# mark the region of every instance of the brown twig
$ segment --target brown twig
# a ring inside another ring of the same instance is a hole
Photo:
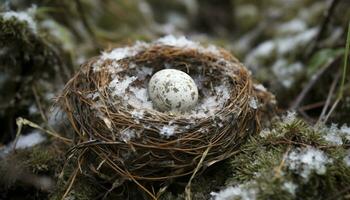
[[[333,64],[337,59],[338,61],[339,56],[330,60],[321,67],[311,78],[304,88],[299,94],[295,100],[294,100],[292,105],[290,106],[290,110],[298,110],[302,102],[307,95],[309,91],[310,91],[320,78]]]
[[[331,100],[333,96],[335,89],[336,86],[339,80],[341,73],[340,75],[340,70],[336,75],[336,76],[333,81],[329,90],[327,97],[326,102],[324,106],[320,115],[317,123],[319,123],[324,120],[326,113],[327,110],[331,102]]]
[[[318,44],[321,40],[326,31],[328,25],[332,16],[333,16],[335,8],[336,8],[340,1],[341,0],[332,0],[330,3],[328,8],[326,12],[325,13],[325,17],[324,17],[317,35],[315,39],[312,43],[306,54],[305,58],[309,57],[317,50],[318,46],[317,46]]]

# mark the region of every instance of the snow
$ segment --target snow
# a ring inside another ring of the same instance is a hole
[[[328,135],[323,136],[325,140],[331,144],[336,145],[342,145],[343,143],[341,135],[339,135],[339,134],[335,132],[331,132],[331,133],[326,134]]]
[[[176,37],[172,35],[167,35],[167,36],[160,38],[155,42],[164,45],[173,46],[181,48],[197,48],[199,47],[199,43],[189,40],[184,36]]]
[[[11,149],[24,149],[29,148],[36,145],[41,143],[46,140],[45,139],[45,138],[40,132],[40,131],[35,130],[25,135],[21,135],[19,136],[17,141],[15,145],[15,141],[12,142],[2,149],[0,151],[0,157],[9,153],[13,150]]]
[[[127,47],[121,48],[116,48],[109,52],[102,52],[101,59],[104,60],[108,60],[106,59],[117,61],[125,58],[134,56],[148,46],[147,44],[143,42],[137,41],[135,44],[135,45]]]
[[[161,38],[155,41],[155,44],[158,44],[172,46],[180,48],[194,49],[200,51],[198,52],[207,53],[211,53],[217,56],[221,56],[220,52],[217,47],[213,45],[209,45],[208,47],[204,47],[197,42],[189,40],[184,36],[177,37],[173,35],[168,35],[166,36]]]
[[[211,192],[212,200],[255,200],[257,197],[257,190],[253,188],[248,188],[244,186],[246,185],[239,185],[234,187],[232,186],[228,187],[218,192]]]
[[[250,107],[253,109],[257,109],[258,107],[258,103],[255,97],[251,97],[248,103],[249,104],[249,108]]]
[[[130,85],[133,82],[138,78],[134,76],[128,76],[124,77],[124,80],[120,80],[118,76],[117,76],[110,82],[109,87],[111,90],[111,94],[114,96],[123,97],[125,96],[125,92],[126,90]]]
[[[30,115],[33,115],[39,113],[39,109],[37,108],[36,104],[31,104],[28,109]]]
[[[151,76],[153,73],[153,69],[149,67],[141,66],[143,67],[137,68],[137,76],[139,80],[146,80],[144,79],[148,76]]]
[[[332,124],[330,128],[325,128],[322,130],[320,130],[326,134],[322,136],[328,142],[333,145],[341,145],[343,144],[342,137],[342,133],[338,128],[336,124]]]
[[[340,131],[344,134],[346,139],[350,141],[350,127],[349,127],[345,124],[344,123],[340,129]]]
[[[277,78],[282,84],[285,88],[290,88],[294,82],[294,79],[296,75],[302,71],[303,67],[302,63],[298,62],[290,64],[288,64],[287,60],[283,59],[279,59],[273,64],[272,69]]]
[[[286,160],[286,164],[289,169],[296,172],[297,173],[306,180],[308,180],[310,174],[313,172],[320,175],[325,174],[326,170],[326,165],[333,162],[332,159],[328,158],[326,154],[322,151],[313,147],[309,146],[308,147],[301,149],[302,148],[297,148],[290,152]]]
[[[343,160],[345,165],[348,167],[350,167],[350,151],[348,150],[347,154],[344,158]]]
[[[8,20],[15,19],[21,22],[22,22],[26,23],[31,31],[36,34],[37,32],[37,25],[32,16],[33,16],[36,11],[36,6],[34,6],[25,11],[9,11],[1,13],[2,18],[6,21]]]
[[[324,127],[319,130],[324,134],[323,137],[329,144],[334,145],[343,145],[343,139],[350,140],[350,127],[347,126],[347,124],[343,124],[339,129],[337,124],[333,124],[329,127]]]
[[[137,111],[136,109],[132,111],[131,114],[132,117],[138,120],[143,119],[143,118],[145,114],[145,110],[142,109],[138,110]]]
[[[318,28],[311,28],[296,34],[291,34],[284,36],[276,37],[275,39],[269,40],[263,42],[252,50],[247,56],[245,60],[246,65],[253,69],[256,69],[267,62],[273,57],[276,56],[281,57],[290,55],[292,52],[297,51],[301,49],[311,41],[316,35],[318,31]],[[296,22],[292,22],[292,24],[287,26],[296,26]],[[284,62],[287,63],[283,58],[280,59]],[[299,67],[299,64],[293,67]],[[287,64],[282,64],[285,65]]]
[[[125,96],[128,98],[128,103],[134,107],[134,108],[143,109],[153,109],[153,105],[151,101],[150,102],[149,97],[147,89],[143,88],[132,87],[131,86],[129,90],[133,93]]]
[[[306,30],[307,26],[305,21],[297,18],[282,24],[278,27],[277,28],[277,32],[278,30],[279,34],[293,34],[302,32]]]
[[[287,115],[284,115],[282,118],[282,122],[285,124],[289,124],[293,123],[296,119],[296,112],[294,111],[287,111]]]
[[[258,67],[262,60],[264,60],[272,56],[275,50],[275,45],[274,41],[270,40],[261,43],[248,54],[245,60],[246,65],[252,67],[253,69]]]
[[[167,138],[174,135],[175,133],[175,129],[178,127],[175,125],[167,125],[163,126],[160,130],[160,134],[167,137]]]
[[[297,184],[294,183],[290,181],[286,182],[284,182],[282,186],[283,189],[288,192],[294,196],[297,188],[298,187]]]
[[[136,131],[133,129],[127,129],[123,130],[120,134],[120,139],[126,143],[128,143],[131,139],[136,137]]]
[[[271,130],[267,128],[265,128],[261,131],[260,131],[259,135],[261,136],[259,137],[265,138],[269,136],[270,134],[271,136]]]
[[[261,84],[254,84],[254,88],[259,91],[266,92],[267,92],[267,89]]]
[[[315,37],[318,31],[318,28],[312,28],[310,29],[305,31],[294,36],[288,36],[284,38],[277,39],[276,41],[276,45],[277,51],[280,55],[284,55],[291,52],[291,51],[295,50],[302,45],[305,45]]]

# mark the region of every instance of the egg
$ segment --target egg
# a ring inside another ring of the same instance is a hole
[[[193,79],[187,74],[179,70],[173,69],[164,69],[155,73],[151,78],[148,84],[148,90],[149,96],[155,108],[161,111],[167,111],[182,112],[187,111],[193,108],[196,104],[198,100],[198,89]]]

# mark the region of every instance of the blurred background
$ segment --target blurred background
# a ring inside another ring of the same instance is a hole
[[[131,44],[138,40],[150,41],[166,35],[185,36],[192,40],[207,44],[214,44],[230,51],[251,71],[255,80],[263,85],[275,95],[281,112],[292,109],[310,123],[315,123],[323,113],[324,105],[334,102],[342,73],[343,57],[347,31],[350,17],[350,1],[346,0],[192,0],[22,0],[0,0],[0,129],[0,148],[6,146],[15,138],[17,129],[16,118],[21,117],[28,118],[43,127],[59,127],[62,122],[59,117],[60,113],[52,108],[54,98],[82,63],[106,50]],[[349,82],[344,85],[344,97],[330,117],[329,122],[343,123],[349,122],[350,100]],[[35,134],[35,130],[27,127],[22,130],[24,134]]]

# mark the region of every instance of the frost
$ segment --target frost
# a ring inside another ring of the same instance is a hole
[[[178,127],[174,125],[167,125],[163,126],[160,130],[160,134],[165,136],[168,137],[169,137],[175,134],[175,129]]]
[[[349,127],[345,124],[344,123],[340,129],[340,131],[344,134],[346,139],[349,140],[350,140],[350,127]]]
[[[273,53],[275,49],[276,44],[272,41],[265,41],[259,45],[254,49],[251,52],[246,58],[245,62],[247,65],[252,67],[255,68],[260,64],[260,61],[265,59],[271,56]]]
[[[177,47],[180,48],[196,49],[197,50],[200,52],[211,53],[215,55],[220,56],[220,52],[217,48],[217,47],[213,45],[209,45],[208,47],[204,47],[197,42],[196,42],[189,40],[184,36],[176,37],[172,35],[168,35],[166,36],[161,38],[156,41],[155,44],[159,44]]]
[[[294,19],[290,21],[280,25],[277,29],[280,34],[289,34],[298,33],[302,32],[306,30],[307,26],[305,22],[306,21],[304,21],[300,19]]]
[[[212,197],[213,200],[255,200],[257,197],[257,190],[253,188],[248,188],[244,185],[240,185],[233,187],[231,186],[225,189],[218,192],[212,192],[210,193]]]
[[[261,136],[259,137],[265,138],[269,136],[270,134],[271,136],[271,130],[267,128],[263,129],[262,131],[260,131],[259,135]]]
[[[298,148],[288,154],[286,161],[286,164],[290,170],[292,170],[296,172],[302,177],[306,180],[308,180],[309,175],[313,172],[320,175],[325,174],[326,170],[326,164],[334,162],[331,160],[333,159],[328,158],[326,154],[322,151],[313,147],[308,146],[307,148],[302,149]]]
[[[320,131],[324,133],[323,138],[328,142],[333,145],[342,145],[343,143],[342,139],[345,138],[346,140],[350,140],[350,128],[345,124],[343,124],[339,129],[337,124],[333,124],[329,127],[324,127],[323,129],[322,127]]]
[[[10,11],[2,13],[1,14],[1,15],[4,20],[8,20],[15,19],[21,22],[25,22],[33,33],[37,34],[37,25],[32,16],[33,16],[36,11],[36,6],[33,6],[26,11],[17,11],[19,12],[14,11]]]
[[[222,85],[216,86],[214,88],[214,95],[207,93],[209,94],[204,94],[204,97],[191,112],[191,117],[197,118],[208,117],[214,115],[215,112],[224,106],[224,105],[230,97],[230,92],[229,87],[227,83],[222,83]],[[202,86],[198,88],[201,89]]]
[[[127,95],[129,104],[136,108],[145,109],[152,109],[153,107],[152,103],[149,99],[149,97],[147,89],[143,88],[130,87],[129,91],[130,90],[133,94],[134,95]]]
[[[300,62],[289,64],[288,63],[286,60],[282,59],[279,60],[278,59],[272,67],[272,69],[277,78],[282,84],[285,88],[290,88],[294,82],[294,78],[296,74],[302,71],[303,66]]]
[[[281,37],[278,37],[272,40],[268,40],[262,43],[252,50],[247,56],[245,60],[246,65],[253,69],[257,69],[260,65],[269,60],[273,56],[285,56],[293,52],[298,50],[308,44],[317,34],[318,28],[311,28],[294,35],[289,35]],[[287,26],[297,26],[292,24]]]
[[[344,158],[343,160],[346,166],[350,167],[350,151],[348,151],[348,153]]]
[[[127,129],[123,130],[120,134],[120,139],[126,143],[128,143],[131,139],[136,137],[136,131],[133,129]]]
[[[156,41],[156,43],[157,43],[165,45],[173,46],[182,48],[189,47],[194,48],[198,48],[199,44],[199,43],[189,40],[184,36],[178,37],[176,37],[172,35],[168,35],[166,36],[161,38]]]
[[[285,124],[289,124],[293,123],[296,119],[296,112],[294,111],[289,111],[288,110],[287,115],[283,116],[282,119],[283,123]]]
[[[337,134],[339,133],[333,132],[331,132],[326,135],[322,137],[328,142],[334,145],[342,145],[343,143],[341,135]]]
[[[124,97],[126,89],[130,86],[131,83],[137,79],[135,76],[130,77],[128,76],[127,76],[123,79],[125,80],[120,80],[119,77],[116,77],[110,82],[109,87],[111,89],[111,93],[113,96]]]
[[[153,69],[148,67],[143,67],[145,66],[138,68],[137,71],[137,76],[139,80],[146,80],[144,79],[148,76],[151,76],[153,72]]]
[[[249,104],[249,108],[250,107],[253,109],[257,109],[258,107],[258,103],[255,97],[251,97],[248,103]]]
[[[318,31],[318,28],[312,28],[308,30],[307,30],[292,37],[290,36],[285,37],[287,38],[280,38],[276,40],[276,45],[277,51],[280,55],[284,55],[291,52],[291,51],[295,50],[302,45],[308,44],[306,43],[310,41],[316,36],[316,35]]]
[[[295,192],[298,186],[294,183],[290,181],[286,182],[285,182],[282,187],[284,190],[288,192],[294,196],[295,194]]]
[[[110,59],[111,60],[117,61],[125,58],[134,56],[144,49],[147,45],[146,43],[137,41],[135,44],[135,45],[129,47],[119,48],[114,49],[110,52],[102,52],[101,59],[104,60]]]
[[[264,92],[268,91],[267,90],[262,84],[254,84],[254,88],[257,90]]]
[[[33,115],[39,113],[39,111],[36,105],[37,104],[34,104],[30,105],[30,107],[28,109],[30,115]]]

